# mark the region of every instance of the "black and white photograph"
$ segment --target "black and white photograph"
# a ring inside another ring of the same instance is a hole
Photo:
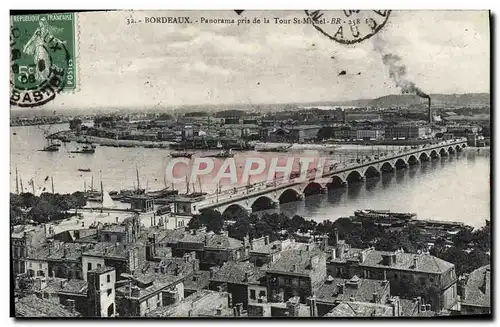
[[[9,98],[10,102],[9,155],[11,317],[18,319],[37,318],[66,319],[137,318],[146,319],[256,319],[260,318],[323,319],[491,319],[492,211],[491,138],[491,11],[486,10],[136,10],[10,11]]]

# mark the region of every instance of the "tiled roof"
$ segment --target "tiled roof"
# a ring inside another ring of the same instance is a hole
[[[361,302],[371,302],[373,299],[373,294],[377,293],[381,296],[386,286],[384,286],[382,281],[370,279],[361,279],[356,276],[350,279],[332,278],[330,275],[325,282],[318,286],[315,294],[317,298],[317,301],[325,302],[346,301],[352,301],[351,298]],[[336,285],[344,285],[342,294],[339,294],[339,287]]]
[[[215,271],[213,278],[210,278],[210,281],[238,284],[248,284],[248,282],[257,280],[265,276],[263,272],[262,272],[251,263],[247,262],[238,262],[230,261],[225,263],[219,270]],[[247,274],[248,280],[245,280],[245,274]]]
[[[198,271],[187,277],[184,281],[184,288],[187,290],[195,290],[197,291],[202,289],[209,288],[208,287],[210,280],[210,272],[206,271]]]
[[[122,244],[101,242],[96,244],[93,248],[83,253],[83,255],[99,257],[112,258],[124,259],[128,258],[129,251],[136,247],[140,247],[143,245],[139,243],[131,244]]]
[[[445,272],[454,267],[454,264],[450,263],[429,254],[419,254],[399,252],[396,255],[396,263],[391,266],[390,269],[416,271],[428,273],[439,274]],[[359,267],[389,268],[389,266],[383,264],[383,256],[394,254],[395,252],[373,250],[369,250],[364,252],[366,253],[364,261],[359,263]],[[351,248],[346,258],[355,259],[360,259],[362,250]],[[417,267],[414,267],[414,258],[417,258]],[[342,261],[337,259],[334,261]]]
[[[221,302],[226,304],[221,307],[227,311],[228,295],[224,292],[219,292],[207,290],[201,290],[185,298],[181,301],[169,306],[160,307],[147,314],[148,317],[187,317],[189,316],[194,317],[205,316],[213,314],[214,315]]]
[[[468,277],[467,283],[465,287],[465,291],[466,297],[462,300],[462,304],[472,306],[487,307],[491,307],[490,296],[491,296],[490,277],[490,265],[486,265],[475,270],[470,273]]]
[[[51,293],[70,293],[85,296],[87,295],[87,291],[88,285],[86,281],[77,279],[71,279],[69,280],[61,278],[50,278],[48,282],[46,287],[41,291]]]
[[[51,253],[48,257],[49,260],[80,260],[82,255],[82,251],[83,251],[85,247],[83,245],[75,243],[65,243],[58,247],[54,247],[51,249]]]
[[[78,312],[73,312],[67,309],[63,306],[57,303],[39,298],[34,295],[30,295],[25,297],[18,300],[15,304],[15,311],[16,317],[23,317],[27,318],[32,317],[64,317],[68,318],[81,316]]]
[[[192,234],[188,232],[184,232],[182,235],[176,234],[172,234],[169,238],[167,243],[199,243],[204,244],[204,248],[221,249],[234,249],[239,248],[243,246],[243,242],[231,237],[224,233],[220,234],[203,232],[197,232],[196,234]]]
[[[311,251],[301,250],[294,250],[287,250],[282,252],[279,259],[272,263],[266,271],[272,272],[285,273],[308,274],[316,267],[311,266],[311,259],[316,256],[321,256],[325,254],[317,249],[312,249]]]
[[[360,317],[389,316],[393,316],[393,308],[388,305],[377,304],[364,302],[342,302],[325,315],[325,317]]]
[[[149,286],[141,288],[139,286],[139,292],[138,296],[130,296],[128,285],[123,286],[116,289],[116,292],[126,297],[131,297],[141,299],[149,296],[166,288],[168,288],[176,284],[181,281],[185,277],[181,276],[175,276],[159,274],[150,274],[134,273],[132,279],[140,282],[141,283],[149,285]]]

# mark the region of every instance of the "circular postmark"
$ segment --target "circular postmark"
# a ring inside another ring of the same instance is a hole
[[[310,10],[305,10],[307,16],[314,27],[324,35],[337,42],[344,44],[351,44],[358,43],[369,38],[374,35],[382,29],[386,23],[390,14],[391,10],[354,10],[332,11]]]
[[[57,38],[62,29],[50,25],[42,15],[37,21],[36,25],[11,24],[10,43],[10,85],[11,91],[9,104],[21,107],[33,107],[43,105],[54,99],[59,92],[64,89],[67,78],[68,68],[71,60],[69,52],[66,47],[66,41]]]

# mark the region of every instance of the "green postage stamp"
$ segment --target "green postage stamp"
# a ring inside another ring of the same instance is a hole
[[[76,45],[76,13],[61,13],[59,14],[38,14],[11,16],[10,47],[10,62],[11,66],[10,79],[11,90],[10,101],[11,105],[22,107],[31,107],[40,106],[52,100],[62,91],[71,91],[76,89],[77,79],[77,71],[75,63]]]

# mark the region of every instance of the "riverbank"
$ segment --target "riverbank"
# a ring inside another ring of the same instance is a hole
[[[58,140],[63,142],[67,142],[88,143],[97,144],[101,146],[118,147],[133,147],[156,148],[169,148],[171,144],[175,144],[173,142],[163,141],[153,141],[131,140],[121,140],[123,139],[115,140],[101,137],[84,135],[77,135],[72,131],[62,131],[49,135],[47,138]]]

